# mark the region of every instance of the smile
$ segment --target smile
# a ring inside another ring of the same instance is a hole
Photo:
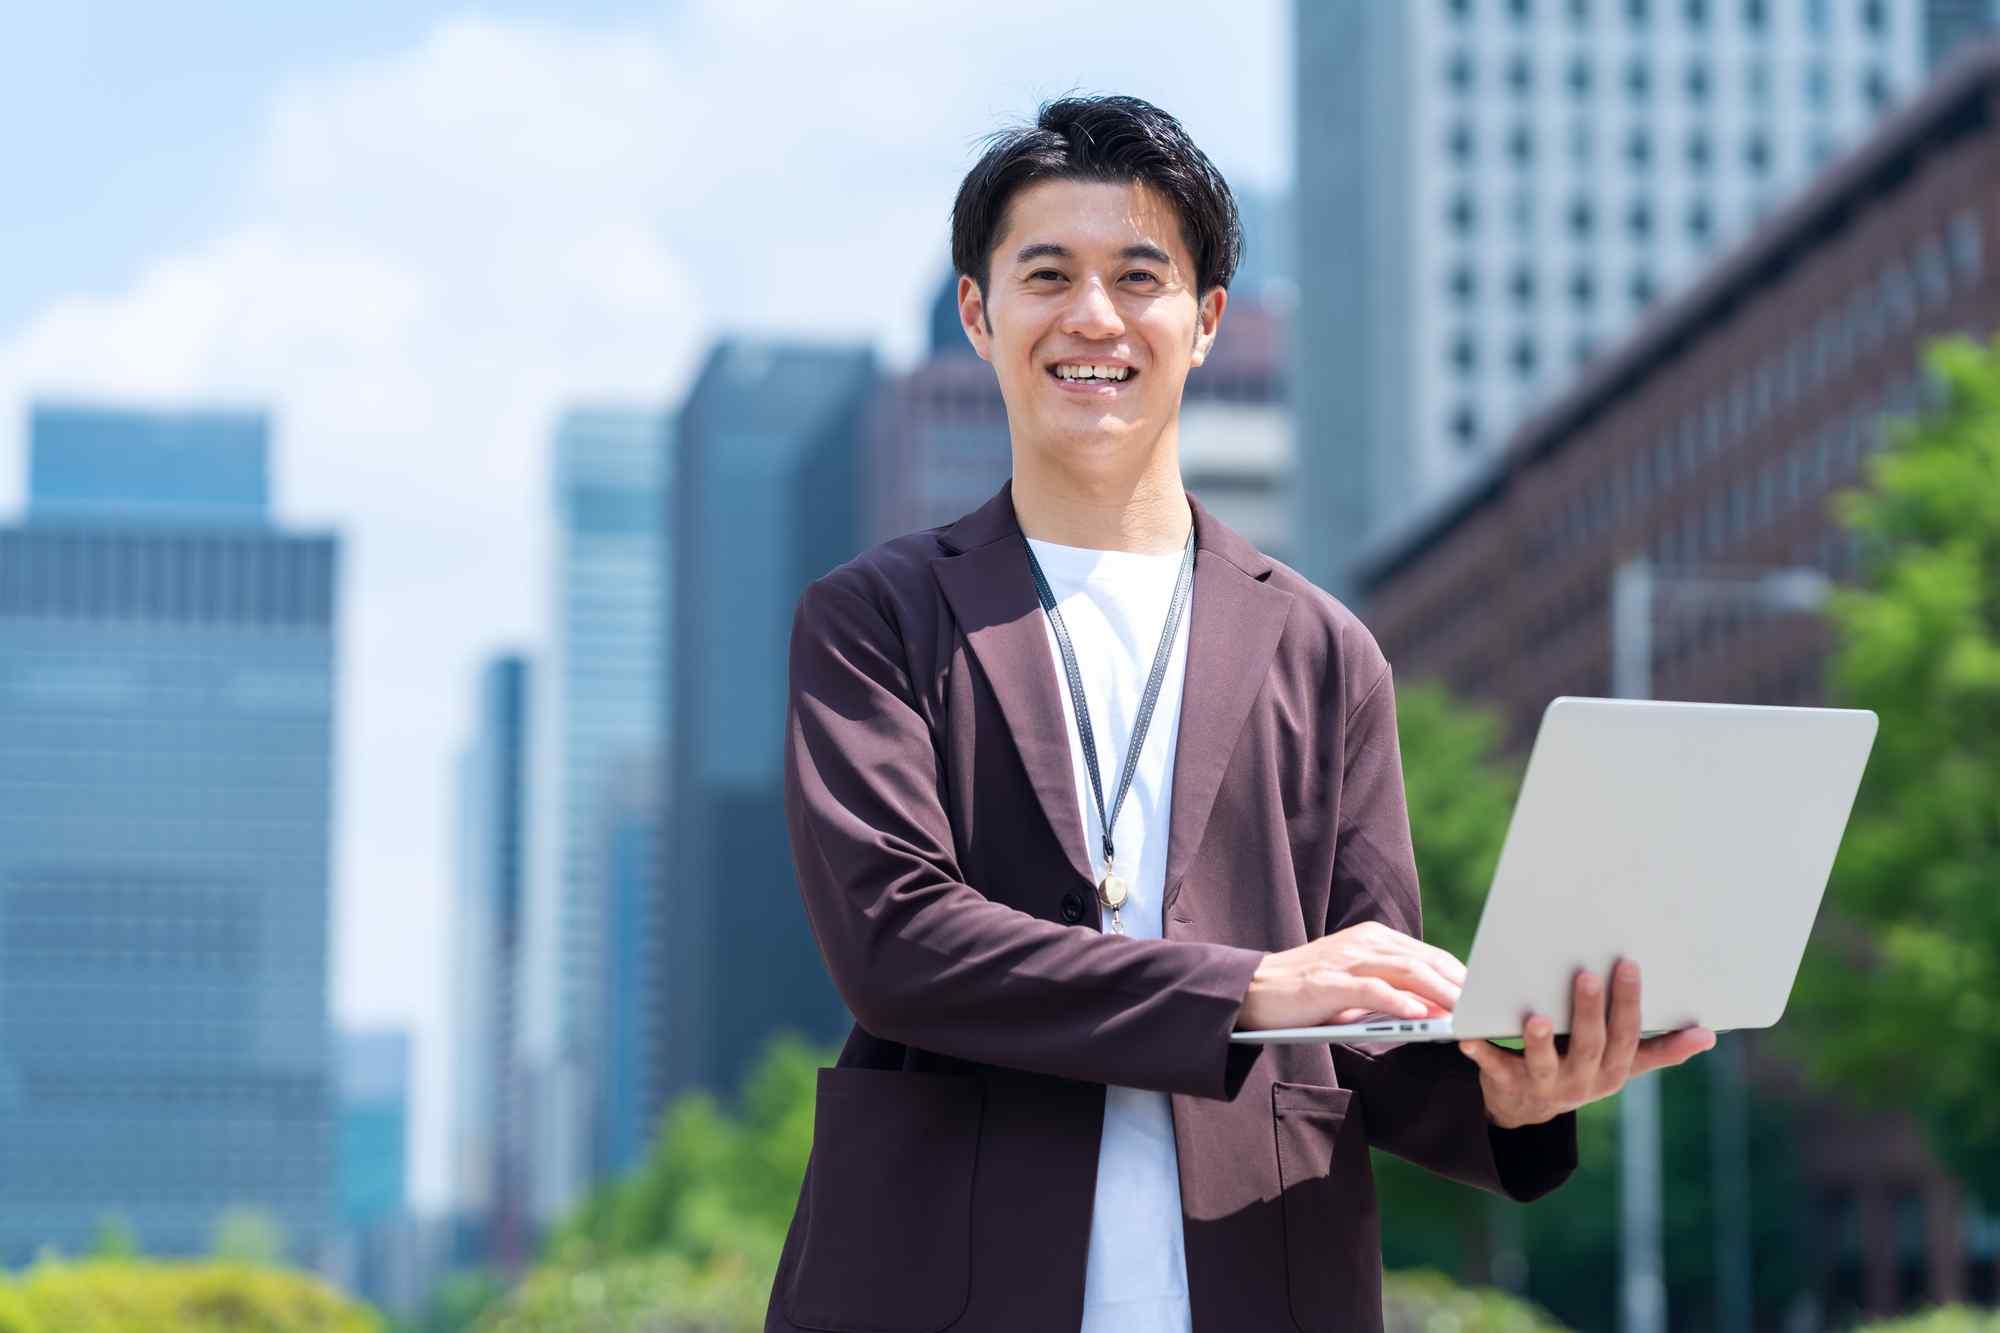
[[[1139,372],[1131,367],[1095,367],[1079,364],[1064,364],[1047,368],[1046,374],[1065,392],[1087,396],[1113,396],[1136,379]]]

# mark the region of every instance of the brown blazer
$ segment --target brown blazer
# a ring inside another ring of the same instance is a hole
[[[1522,1201],[1551,1191],[1576,1165],[1575,1114],[1510,1132],[1485,1121],[1476,1067],[1451,1044],[1262,1046],[1227,1041],[1261,956],[1372,918],[1417,935],[1421,920],[1387,662],[1366,627],[1337,599],[1258,551],[1190,496],[1197,550],[1187,671],[1172,792],[1162,940],[1100,932],[1061,701],[1009,484],[960,521],[879,544],[809,585],[797,606],[791,637],[785,797],[792,852],[809,922],[835,985],[856,1021],[835,1066],[819,1071],[812,1152],[769,1302],[766,1329],[890,1333],[1040,1333],[1078,1329],[1106,1083],[1170,1092],[1179,1159],[1188,1281],[1196,1333],[1380,1328],[1380,1236],[1368,1147],[1380,1147],[1444,1175]]]

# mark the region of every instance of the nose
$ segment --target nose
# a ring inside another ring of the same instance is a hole
[[[1072,298],[1064,311],[1061,329],[1064,333],[1086,338],[1114,337],[1124,332],[1124,325],[1111,298],[1099,279],[1092,274],[1077,284]]]

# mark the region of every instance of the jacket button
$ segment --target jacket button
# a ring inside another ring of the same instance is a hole
[[[1060,908],[1062,918],[1069,923],[1076,923],[1082,920],[1084,908],[1084,901],[1077,893],[1069,892],[1062,897]]]

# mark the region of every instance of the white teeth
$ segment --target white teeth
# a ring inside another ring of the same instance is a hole
[[[1129,378],[1130,369],[1104,366],[1093,366],[1061,365],[1056,368],[1056,372],[1059,377],[1070,380],[1096,378],[1122,381]]]

